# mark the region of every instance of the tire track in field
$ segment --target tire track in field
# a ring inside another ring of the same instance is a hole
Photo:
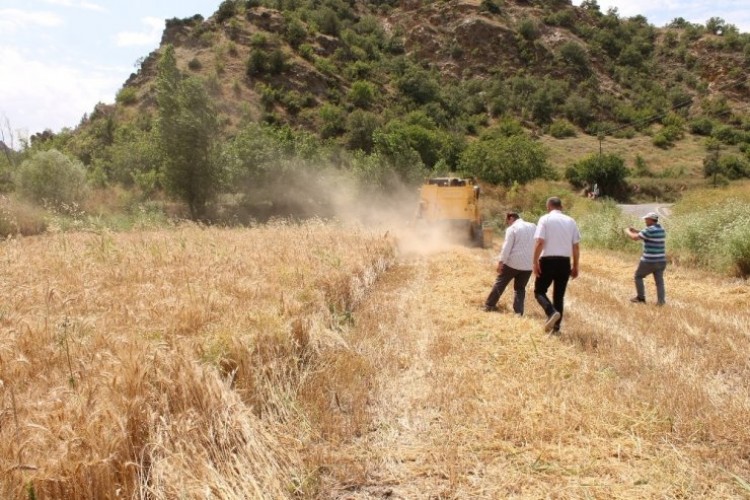
[[[377,498],[582,498],[654,498],[692,496],[698,498],[739,497],[735,482],[727,472],[748,478],[750,466],[739,458],[750,451],[746,416],[750,407],[748,384],[748,319],[732,313],[746,290],[739,288],[727,299],[733,285],[718,280],[707,285],[714,295],[689,287],[705,277],[686,270],[667,269],[668,306],[630,304],[635,260],[584,249],[581,276],[570,283],[561,338],[542,334],[543,315],[529,288],[524,319],[509,314],[510,289],[502,296],[500,314],[479,311],[493,281],[490,251],[454,249],[431,255],[405,257],[381,281],[357,318],[358,334],[369,337],[362,354],[377,365],[378,377],[373,395],[371,432],[336,451],[356,458],[361,467],[355,479],[331,481],[326,498],[364,499]]]

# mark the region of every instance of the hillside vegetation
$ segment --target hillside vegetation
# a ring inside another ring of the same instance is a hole
[[[607,195],[622,200],[677,200],[685,190],[705,182],[717,186],[750,176],[747,67],[750,63],[750,36],[716,16],[696,25],[677,17],[666,27],[653,27],[643,16],[623,17],[615,10],[602,11],[595,0],[575,7],[568,1],[472,0],[384,2],[224,0],[213,16],[168,20],[160,48],[142,59],[139,69],[123,85],[114,104],[99,104],[75,129],[37,134],[18,152],[5,149],[0,166],[3,191],[36,205],[84,204],[93,190],[124,189],[131,194],[125,210],[145,204],[169,212],[165,199],[183,204],[182,216],[213,222],[261,220],[280,215],[332,215],[326,185],[343,175],[353,188],[369,193],[413,185],[427,175],[454,172],[473,176],[490,185],[512,186],[540,178],[564,180],[579,191],[597,182]],[[76,190],[75,200],[52,200],[39,186],[82,175],[88,190]],[[62,153],[55,176],[39,177],[39,156],[52,149]]]

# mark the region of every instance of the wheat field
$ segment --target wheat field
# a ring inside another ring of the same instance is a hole
[[[674,265],[666,273],[667,306],[653,306],[653,283],[649,283],[649,305],[630,304],[635,257],[583,248],[581,276],[570,284],[561,337],[542,333],[542,312],[529,292],[523,319],[511,314],[509,289],[502,298],[500,314],[480,310],[494,279],[494,250],[441,245],[426,248],[426,240],[314,221],[299,225],[282,223],[241,230],[186,226],[150,232],[60,234],[6,241],[0,245],[0,283],[4,298],[0,311],[0,498],[18,498],[341,498],[747,498],[750,494],[750,324],[748,283]]]

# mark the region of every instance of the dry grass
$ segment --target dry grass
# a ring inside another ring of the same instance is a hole
[[[673,174],[681,174],[680,177],[693,177],[702,178],[703,159],[706,155],[705,138],[688,134],[671,148],[661,149],[654,146],[651,137],[639,134],[631,139],[607,136],[601,145],[603,154],[615,154],[623,158],[627,167],[631,168],[635,166],[636,157],[641,156],[650,171],[654,174],[662,174],[668,167]],[[540,140],[549,148],[551,161],[554,167],[561,172],[570,166],[591,155],[598,154],[600,145],[597,137],[583,134],[573,138],[557,139],[546,135]],[[740,154],[737,147],[726,147],[721,154]]]
[[[373,498],[385,495],[400,498],[746,498],[750,448],[748,372],[750,319],[744,311],[750,292],[746,282],[728,281],[693,270],[670,268],[667,275],[668,307],[630,305],[635,258],[623,261],[618,255],[585,251],[582,276],[571,285],[563,335],[559,339],[541,334],[542,312],[531,297],[527,298],[527,318],[515,318],[510,312],[510,296],[502,297],[503,315],[479,311],[493,280],[487,251],[454,250],[405,260],[378,289],[361,316],[360,328],[381,333],[372,336],[371,351],[389,353],[379,358],[381,381],[372,432],[343,448],[341,455],[358,456],[365,475],[334,477],[327,498]]]
[[[392,241],[380,235],[313,223],[301,226],[278,225],[247,230],[181,229],[123,234],[58,235],[4,242],[0,280],[6,297],[0,316],[0,471],[0,498],[27,498],[30,484],[37,498],[587,498],[746,498],[750,493],[750,364],[750,318],[745,311],[750,295],[747,283],[674,266],[667,269],[668,306],[630,305],[635,258],[583,249],[582,276],[570,285],[562,338],[541,333],[542,312],[529,295],[526,318],[510,315],[509,290],[501,300],[502,314],[479,310],[493,281],[492,251],[439,245],[421,253],[419,242],[404,245],[394,267]]]
[[[320,429],[334,428],[333,435],[345,434],[329,421],[327,395],[304,389],[345,344],[339,332],[368,288],[387,267],[393,255],[391,241],[359,231],[312,223],[301,226],[279,225],[247,230],[224,230],[184,227],[176,230],[122,234],[66,234],[7,241],[0,248],[3,264],[0,280],[4,296],[0,318],[0,446],[0,498],[92,498],[275,498],[316,492],[316,464],[309,464],[303,447],[320,436]],[[360,357],[348,352],[335,362],[345,366]]]

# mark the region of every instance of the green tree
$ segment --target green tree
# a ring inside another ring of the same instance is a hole
[[[354,110],[349,116],[347,120],[347,143],[348,147],[354,150],[361,150],[369,154],[372,152],[374,145],[373,135],[379,124],[379,120],[378,116],[371,112],[360,110]]]
[[[707,178],[711,177],[713,185],[716,186],[724,180],[720,162],[720,147],[719,143],[715,141],[711,141],[707,146],[707,154],[703,160],[703,169],[704,177]]]
[[[418,152],[410,145],[407,137],[403,135],[395,133],[388,133],[381,130],[374,132],[373,138],[375,146],[373,156],[379,158],[383,165],[385,165],[391,176],[391,181],[395,183],[414,184],[423,178],[425,174],[425,168]],[[381,183],[386,188],[388,184]]]
[[[144,192],[148,193],[159,187],[158,176],[160,158],[158,150],[158,143],[153,130],[137,127],[132,124],[126,124],[119,127],[115,133],[115,140],[112,146],[108,148],[106,157],[97,157],[92,163],[93,170],[89,175],[90,180],[93,175],[100,185],[115,182],[128,187],[134,184],[141,188]]]
[[[162,171],[164,186],[169,194],[187,203],[192,219],[199,219],[204,215],[207,204],[218,190],[220,179],[219,171],[214,152],[217,136],[217,116],[201,80],[194,77],[184,78],[177,69],[173,45],[167,45],[158,65],[157,88],[158,120],[157,125],[162,164]]]
[[[629,172],[623,159],[615,154],[593,154],[570,167],[566,170],[565,177],[572,184],[577,187],[582,187],[586,183],[590,185],[597,184],[603,196],[608,196],[617,199],[624,198],[627,192],[626,178]]]
[[[224,0],[219,6],[216,16],[217,23],[222,23],[226,20],[234,16],[237,8],[237,4],[235,0]]]
[[[547,151],[541,144],[525,135],[514,135],[507,137],[492,138],[475,142],[469,145],[460,156],[459,167],[461,171],[493,184],[501,184],[509,186],[515,183],[523,184],[538,178],[553,177],[552,173],[547,163]]]
[[[82,201],[86,191],[86,174],[84,166],[80,161],[74,160],[55,149],[38,152],[21,164],[16,175],[16,183],[19,193],[29,199],[38,203],[67,204]]]
[[[440,85],[431,73],[415,66],[410,66],[396,82],[397,87],[402,94],[418,104],[424,104],[436,99],[440,92]]]
[[[322,105],[318,112],[320,119],[320,134],[323,139],[337,136],[343,133],[346,128],[346,119],[344,110],[340,107],[329,103]]]

